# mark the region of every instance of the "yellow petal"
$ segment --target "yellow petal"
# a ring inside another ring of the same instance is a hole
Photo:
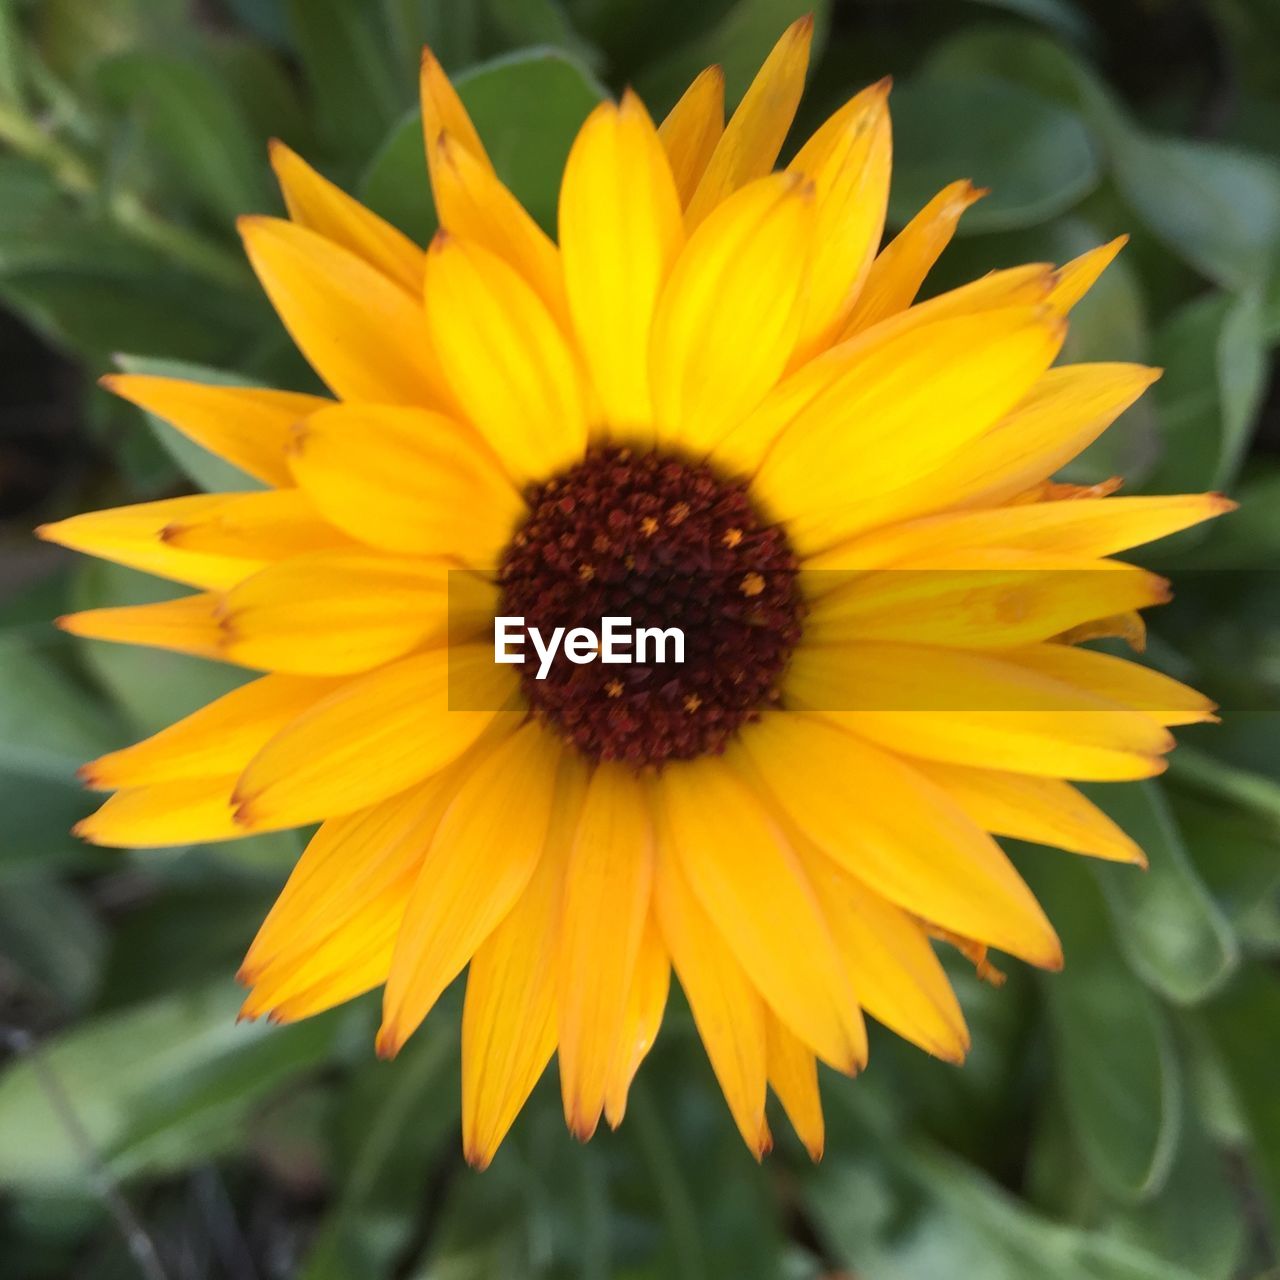
[[[946,975],[922,927],[907,913],[872,891],[829,857],[801,844],[801,852],[837,944],[866,1011],[891,1030],[935,1056],[950,1062],[962,1062],[971,1042],[963,1014]]]
[[[989,548],[976,551],[934,552],[931,556],[864,574],[832,574],[832,588],[812,602],[805,638],[812,643],[841,643],[849,639],[985,649],[1007,649],[1047,640],[1088,620],[1169,601],[1167,580],[1133,566],[1081,557]],[[810,583],[825,583],[828,575],[819,574]]]
[[[768,1080],[813,1162],[821,1161],[825,1144],[825,1128],[818,1085],[817,1066],[814,1054],[773,1013],[766,1013]]]
[[[977,324],[986,313],[1006,313],[1018,309],[1043,308],[1053,279],[1048,266],[1029,266],[995,273],[891,317],[822,354],[790,373],[745,421],[739,424],[714,451],[723,467],[753,475],[780,436],[857,370],[862,370],[892,342],[896,351],[912,350],[912,336],[945,320],[966,319]],[[859,503],[869,504],[876,515],[875,522],[884,522],[880,510],[886,503],[876,503],[874,492],[861,493]],[[1008,314],[991,316],[997,326],[1008,321]],[[900,476],[888,489],[892,492],[904,480]],[[921,341],[926,343],[937,334],[932,330]]]
[[[332,402],[316,396],[246,387],[225,387],[145,375],[116,374],[104,376],[101,386],[170,424],[188,438],[269,485],[286,486],[291,484],[285,451],[293,425]]]
[[[765,1005],[684,879],[680,865],[664,834],[660,834],[654,884],[654,901],[660,928],[701,1038],[736,1125],[748,1147],[759,1160],[773,1145],[764,1113],[767,1077]]]
[[[312,231],[283,220],[251,216],[239,222],[247,253],[262,285],[297,346],[326,384],[341,399],[440,407],[445,399],[439,366],[432,352],[420,303],[361,258]]]
[[[196,495],[83,514],[38,527],[36,534],[46,541],[191,586],[219,590],[230,586],[264,566],[266,557],[205,554],[175,545],[165,535],[172,520],[192,517],[218,508],[227,500],[217,495]]]
[[[457,647],[415,655],[349,682],[305,713],[269,742],[244,771],[236,791],[240,822],[249,830],[266,825],[297,825],[355,811],[397,793],[441,770],[475,742],[516,688],[507,668],[495,667],[489,647]],[[454,703],[473,709],[450,709]]]
[[[334,675],[361,672],[394,659],[427,642],[446,638],[450,624],[447,570],[419,560],[393,558],[359,551],[298,557],[270,566],[226,594],[219,611],[227,656],[246,665],[304,675]]]
[[[429,48],[423,50],[421,65],[420,90],[424,137],[430,170],[435,171],[438,145],[442,135],[451,135],[476,159],[490,168],[488,156],[469,115],[439,62]]]
[[[96,812],[75,825],[74,833],[92,844],[122,848],[167,847],[234,839],[247,833],[235,823],[231,798],[234,776],[186,779],[120,791],[108,798]]]
[[[1217,493],[1186,495],[1090,499],[1029,503],[1013,507],[953,512],[902,523],[871,532],[808,562],[807,569],[866,570],[916,560],[930,553],[968,548],[1014,548],[1078,557],[1105,556],[1158,539],[1234,509],[1238,505]]]
[[[492,167],[447,133],[439,138],[431,177],[441,225],[449,232],[474,242],[505,261],[521,275],[561,325],[568,330],[568,312],[559,254],[555,245],[493,171]]]
[[[562,763],[545,849],[528,885],[511,910],[476,951],[469,968],[462,1024],[462,1112],[463,1146],[468,1163],[479,1169],[486,1168],[550,1059],[556,1043],[557,976],[559,971],[560,905],[565,883],[565,870],[586,787],[586,766],[576,755],[567,755]]]
[[[314,960],[326,965],[334,957],[330,942],[344,950],[359,949],[361,925],[373,926],[368,942],[376,942],[389,953],[416,876],[445,811],[458,791],[462,761],[401,795],[345,817],[323,822],[303,853],[249,949],[237,977],[256,986],[256,1012],[264,1012],[292,994],[306,990],[315,980]],[[483,743],[465,757],[468,763],[482,756]]]
[[[770,172],[788,133],[802,94],[813,33],[813,19],[811,14],[794,22],[784,33],[764,63],[720,137],[688,207],[686,220],[690,230],[703,221],[723,200],[748,183]]]
[[[830,718],[895,751],[925,758],[1052,777],[1102,781],[1150,777],[1163,771],[1165,763],[1160,757],[1174,746],[1170,734],[1142,713],[1118,709],[1114,703],[987,654],[896,645],[852,644],[843,646],[803,647],[796,652],[785,680],[786,703]]]
[[[313,416],[298,433],[290,456],[294,475],[304,492],[326,518],[368,544],[396,552],[449,558],[478,567],[493,567],[524,512],[522,500],[485,445],[470,428],[430,411],[370,405],[343,405]]]
[[[605,761],[595,768],[589,783],[565,879],[559,966],[559,1060],[564,1113],[569,1130],[582,1142],[592,1137],[604,1106],[611,1065],[621,1053],[627,1006],[649,905],[653,871],[653,836],[647,788],[629,767]]]
[[[436,236],[428,255],[426,306],[431,341],[438,350],[452,388],[465,413],[519,481],[542,478],[581,456],[587,437],[586,404],[576,357],[543,303],[513,268],[477,245],[443,234]]]
[[[1054,287],[1050,297],[1050,304],[1064,316],[1081,300],[1128,242],[1129,236],[1123,235],[1076,258],[1061,268],[1056,274]]]
[[[901,908],[1044,967],[1060,968],[1061,952],[1057,938],[1036,901],[996,843],[965,816],[961,809],[908,765],[838,727],[798,714],[778,712],[767,714],[741,738],[753,764],[792,822],[829,857]]]
[[[89,786],[99,789],[134,788],[185,779],[221,776],[240,772],[268,740],[308,708],[338,687],[337,681],[284,675],[267,675],[239,687],[156,734],[132,746],[105,755],[82,767],[79,774]]]
[[[791,363],[794,367],[829,345],[843,327],[879,247],[887,209],[892,152],[887,96],[890,82],[885,80],[859,93],[814,134],[792,161],[788,169],[811,179],[815,188],[813,243],[803,321]]]
[[[812,224],[813,198],[803,179],[791,174],[776,174],[749,185],[724,202],[691,237],[662,293],[654,319],[650,357],[655,421],[660,438],[695,452],[710,448],[759,403],[780,377],[795,343]]]
[[[868,491],[889,493],[953,455],[991,427],[1022,398],[1055,357],[1064,335],[1062,322],[1040,308],[1015,308],[941,321],[873,345],[791,424],[766,457],[756,477],[756,495],[776,518],[786,520],[795,548],[805,555],[836,543],[874,520],[859,496]]]
[[[1047,644],[1017,651],[1007,655],[1021,668],[1064,683],[1121,706],[1150,714],[1162,725],[1181,725],[1215,720],[1216,704],[1197,691],[1151,668],[1115,656],[1062,644]]]
[[[660,797],[683,874],[739,961],[775,1013],[823,1060],[847,1074],[856,1071],[866,1060],[865,1032],[856,1000],[802,868],[750,788],[726,761],[707,759],[683,763],[666,771],[660,781]]]
[[[384,994],[382,1024],[377,1038],[381,1056],[393,1056],[426,1016],[439,997],[524,892],[543,853],[548,836],[561,751],[556,740],[532,721],[507,739],[486,760],[468,772],[435,835],[409,898]]]
[[[69,633],[85,638],[155,647],[217,660],[227,660],[223,651],[224,635],[219,624],[218,611],[222,598],[220,594],[203,593],[152,604],[112,607],[84,611],[57,618],[56,625]]]
[[[282,142],[273,139],[270,149],[271,160],[291,219],[299,225],[314,231],[353,253],[405,289],[416,302],[421,293],[425,259],[422,249],[401,232],[322,176]]]
[[[610,1127],[616,1129],[624,1117],[629,1089],[641,1063],[656,1039],[662,1020],[668,996],[671,964],[655,918],[652,912],[646,918],[625,1011],[623,1029],[618,1042],[619,1051],[611,1064],[604,1108]]]
[[[950,242],[963,212],[987,193],[962,179],[945,187],[915,216],[878,256],[870,268],[863,286],[845,322],[843,336],[851,336],[905,310],[912,304],[928,273]]]
[[[659,135],[667,154],[676,183],[682,208],[688,206],[724,130],[724,73],[720,66],[711,66],[699,74],[659,127]]]
[[[920,760],[914,766],[950,796],[977,824],[994,833],[1110,860],[1146,865],[1142,851],[1113,821],[1071,785],[1058,779]]]
[[[312,552],[356,548],[354,541],[324,520],[307,497],[295,487],[217,498],[174,511],[161,533],[166,544],[190,552],[198,552],[270,562]]]
[[[992,506],[1006,501],[1055,473],[1096,439],[1160,377],[1160,371],[1128,364],[1082,364],[1051,368],[998,424],[949,458],[937,471],[910,488],[897,505],[902,516],[933,510],[943,505],[959,507]]]
[[[577,338],[613,435],[651,439],[653,414],[648,357],[650,331],[659,294],[683,241],[681,210],[672,172],[653,125],[638,98],[628,91],[619,107],[605,101],[589,115],[570,151],[561,188],[559,212],[560,242],[571,313]]]

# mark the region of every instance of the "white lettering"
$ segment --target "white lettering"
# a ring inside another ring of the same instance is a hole
[[[601,619],[600,635],[586,627],[555,627],[547,637],[538,627],[527,626],[522,616],[498,616],[494,622],[494,659],[497,664],[519,665],[525,662],[525,640],[527,635],[537,659],[536,679],[545,680],[561,650],[567,659],[577,665],[585,665],[598,660],[612,665],[649,662],[682,664],[685,660],[685,635],[680,628],[631,628],[632,618],[625,616],[606,616]],[[654,653],[652,660],[648,656],[651,646]]]

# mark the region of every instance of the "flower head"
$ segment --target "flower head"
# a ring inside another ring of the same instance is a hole
[[[1051,480],[1155,380],[1154,371],[1126,364],[1055,366],[1071,309],[1121,247],[1117,241],[1066,265],[1006,269],[917,305],[915,295],[978,191],[962,180],[943,190],[881,251],[891,160],[887,81],[856,94],[774,173],[804,82],[811,26],[802,20],[785,33],[727,125],[719,70],[705,71],[658,128],[634,94],[600,105],[581,127],[562,180],[558,243],[540,229],[501,182],[459,98],[430,54],[422,66],[424,136],[441,231],[425,251],[278,146],[272,152],[291,218],[245,218],[244,243],[264,289],[333,398],[120,375],[106,383],[266,484],[262,491],[181,498],[78,517],[41,530],[45,537],[197,588],[169,603],[83,612],[62,621],[75,634],[201,654],[265,673],[156,736],[85,766],[88,784],[115,792],[79,830],[103,845],[176,844],[321,823],[243,962],[247,1015],[295,1020],[382,986],[380,1053],[394,1055],[464,967],[463,1128],[468,1159],[486,1165],[554,1052],[569,1126],[580,1138],[622,1118],[630,1083],[659,1030],[673,967],[741,1134],[756,1154],[770,1147],[764,1100],[770,1084],[813,1155],[824,1144],[816,1061],[853,1075],[867,1062],[866,1012],[939,1058],[962,1060],[969,1033],[932,943],[954,944],[987,973],[989,947],[1047,969],[1062,964],[1056,934],[991,833],[1134,863],[1142,854],[1070,781],[1145,778],[1161,771],[1172,725],[1211,718],[1206,699],[1154,671],[1079,645],[1102,635],[1141,638],[1139,610],[1167,598],[1163,580],[1111,557],[1228,509],[1217,495],[1121,498]],[[621,614],[690,636],[685,664],[495,663],[493,620],[512,614],[543,628]]]

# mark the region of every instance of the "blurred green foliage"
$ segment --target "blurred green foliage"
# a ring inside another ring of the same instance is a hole
[[[0,279],[7,388],[0,429],[5,599],[0,609],[0,982],[11,1060],[0,1074],[0,1274],[31,1280],[151,1275],[139,1221],[170,1276],[460,1280],[535,1277],[704,1280],[853,1275],[882,1279],[1221,1280],[1274,1273],[1280,1218],[1280,763],[1275,712],[1280,700],[1280,467],[1272,353],[1280,336],[1280,13],[1273,0],[703,0],[0,0]],[[278,210],[264,148],[277,135],[420,240],[434,225],[414,107],[417,54],[429,41],[457,80],[503,175],[546,226],[572,133],[600,95],[633,82],[659,115],[698,69],[719,60],[736,96],[783,25],[816,7],[820,50],[801,124],[811,125],[865,82],[895,74],[895,225],[958,176],[990,187],[928,287],[932,290],[1019,260],[1061,260],[1125,230],[1133,243],[1074,316],[1069,359],[1139,359],[1168,366],[1166,379],[1070,470],[1077,481],[1123,472],[1132,490],[1225,487],[1246,505],[1218,529],[1171,543],[1165,558],[1196,569],[1152,640],[1152,660],[1222,699],[1226,723],[1189,731],[1166,781],[1099,791],[1098,799],[1150,852],[1148,874],[1027,848],[1017,854],[1063,934],[1069,966],[1057,977],[1015,970],[999,992],[956,968],[975,1048],[960,1072],[880,1034],[862,1081],[826,1080],[827,1160],[811,1169],[788,1136],[762,1169],[740,1147],[678,999],[620,1130],[579,1149],[563,1131],[554,1081],[545,1081],[488,1174],[465,1171],[458,1150],[457,1006],[447,1002],[394,1065],[374,1061],[369,1000],[295,1028],[237,1027],[231,973],[301,845],[294,834],[156,854],[101,853],[65,834],[92,803],[74,784],[78,763],[193,709],[236,677],[195,659],[69,642],[47,620],[68,607],[149,598],[161,588],[139,575],[29,547],[30,525],[71,511],[242,483],[238,475],[91,386],[111,365],[303,388],[313,383],[258,291],[234,240],[236,214]]]

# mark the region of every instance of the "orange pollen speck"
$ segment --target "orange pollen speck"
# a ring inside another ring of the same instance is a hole
[[[726,531],[721,540],[722,544],[727,548],[731,549],[737,547],[741,542],[743,537],[743,533],[741,529],[735,527]]]
[[[652,517],[645,517],[640,523],[640,529],[643,535],[647,537],[652,537],[658,531],[659,525],[657,520]]]
[[[686,710],[690,713],[694,713],[702,706],[702,699],[696,694],[690,694],[684,698],[683,703]]]
[[[615,699],[621,696],[625,688],[619,680],[615,679],[609,682],[605,687],[605,692],[609,698]]]
[[[590,564],[582,563],[578,569],[578,575],[581,580],[585,582],[590,581],[595,577],[595,570]]]
[[[672,506],[668,514],[668,520],[671,525],[677,526],[683,523],[688,517],[690,513],[690,507],[687,502],[681,501]]]
[[[741,593],[749,597],[755,597],[762,593],[766,585],[763,576],[756,572],[751,572],[744,576],[740,585]]]

